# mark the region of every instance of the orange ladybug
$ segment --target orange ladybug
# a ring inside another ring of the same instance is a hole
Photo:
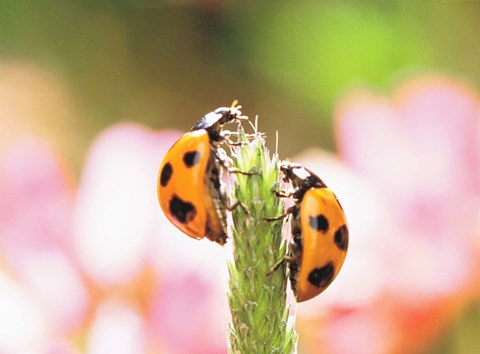
[[[288,209],[285,214],[268,220],[278,220],[290,215],[291,231],[292,237],[284,260],[288,262],[290,283],[297,302],[306,301],[322,293],[332,282],[338,274],[344,262],[348,250],[349,234],[346,218],[342,207],[335,195],[316,174],[299,164],[284,162],[280,167],[284,177],[284,181],[292,183],[293,191],[289,194],[277,193],[281,197],[293,197],[294,205]],[[283,260],[274,266],[273,272]]]
[[[220,181],[221,166],[227,166],[218,147],[219,143],[224,140],[221,130],[224,124],[246,118],[241,115],[240,107],[235,103],[230,107],[221,107],[205,115],[193,126],[191,131],[185,134],[170,148],[160,165],[157,184],[157,192],[160,205],[167,218],[179,229],[192,238],[201,239],[205,237],[223,246],[227,239],[227,223],[226,219],[227,197]]]

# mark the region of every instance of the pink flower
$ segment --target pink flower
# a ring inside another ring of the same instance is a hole
[[[390,98],[367,90],[354,92],[341,100],[336,111],[336,129],[341,159],[324,159],[315,152],[299,158],[316,170],[337,193],[345,208],[350,223],[351,239],[349,254],[343,269],[336,281],[324,296],[299,311],[300,342],[308,352],[320,344],[327,353],[402,353],[415,352],[425,347],[468,302],[476,290],[479,225],[475,221],[479,214],[480,196],[478,185],[480,108],[478,93],[462,82],[439,76],[427,76],[406,82],[398,87]]]
[[[87,157],[78,188],[73,181],[64,162],[51,146],[33,139],[11,145],[0,161],[0,280],[0,352],[27,351],[54,353],[69,353],[79,351],[83,347],[90,353],[137,353],[146,352],[189,353],[193,351],[226,353],[226,327],[228,315],[225,292],[226,270],[224,250],[206,242],[195,242],[181,233],[167,221],[160,210],[156,196],[157,168],[166,151],[179,136],[177,132],[155,133],[137,125],[121,124],[108,129],[95,141]]]
[[[74,217],[75,249],[84,269],[91,279],[111,297],[120,297],[120,303],[99,314],[107,317],[118,311],[131,314],[125,317],[139,322],[140,330],[133,331],[141,337],[145,348],[162,348],[168,353],[191,353],[193,348],[202,352],[221,352],[226,350],[225,332],[227,309],[223,283],[226,277],[225,257],[221,248],[206,242],[193,242],[168,222],[159,207],[156,195],[157,169],[167,150],[180,135],[176,132],[154,133],[138,125],[124,124],[111,127],[100,136],[94,144],[87,159],[78,192]],[[106,329],[104,335],[111,336]],[[143,352],[138,349],[132,352]]]
[[[3,336],[0,329],[0,349],[28,349],[30,345],[39,345],[48,333],[62,335],[80,325],[88,307],[87,292],[73,258],[69,256],[71,229],[71,218],[73,197],[72,182],[64,166],[48,146],[32,139],[19,142],[6,151],[0,163],[0,242],[0,256],[3,262],[0,272],[7,282],[3,288],[6,292],[1,298],[12,303],[7,309],[11,316],[2,316],[4,326],[16,328],[20,342],[13,336]],[[26,337],[32,340],[22,338],[30,325],[30,320],[37,326],[36,330]],[[7,318],[16,317],[23,319],[25,325],[14,326]],[[24,292],[21,296],[23,303],[18,303],[18,299],[10,299],[14,292]],[[24,317],[18,315],[26,305],[32,309]]]

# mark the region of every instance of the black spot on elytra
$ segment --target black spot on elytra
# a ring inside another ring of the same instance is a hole
[[[193,220],[196,215],[196,210],[193,204],[182,200],[182,199],[175,195],[174,195],[170,201],[169,206],[170,213],[181,223],[185,224]]]
[[[322,214],[321,214],[317,216],[310,216],[309,219],[309,223],[310,227],[317,231],[320,231],[324,233],[328,230],[329,226],[329,223],[327,218]]]
[[[160,181],[161,186],[164,187],[168,184],[169,180],[170,180],[173,173],[173,169],[171,164],[169,161],[163,168],[161,172]]]
[[[312,270],[308,276],[308,281],[313,285],[318,288],[326,288],[331,282],[333,280],[335,268],[331,262],[320,268],[316,268]]]
[[[348,248],[348,244],[349,238],[348,229],[346,225],[340,226],[334,235],[334,239],[335,243],[339,249],[344,251]]]
[[[197,151],[189,151],[191,152],[186,152],[183,157],[183,160],[185,164],[187,167],[191,167],[198,163],[200,159],[200,153]]]

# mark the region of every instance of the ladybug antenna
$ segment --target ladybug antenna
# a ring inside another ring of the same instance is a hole
[[[234,100],[231,105],[230,110],[231,114],[233,114],[233,119],[236,120],[248,120],[248,116],[242,115],[241,108],[242,110],[242,107],[239,103],[237,99],[234,99]]]

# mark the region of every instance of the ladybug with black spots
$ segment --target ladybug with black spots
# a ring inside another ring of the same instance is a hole
[[[287,162],[283,162],[280,167],[283,174],[283,180],[290,183],[293,188],[293,192],[286,194],[277,192],[278,197],[293,197],[294,205],[287,209],[286,213],[278,217],[266,219],[270,221],[282,219],[290,215],[291,231],[292,236],[286,256],[278,263],[274,267],[271,272],[278,268],[283,261],[287,261],[289,269],[289,276],[293,292],[298,302],[306,301],[322,293],[332,282],[339,272],[344,262],[347,252],[349,240],[349,234],[345,214],[341,205],[334,194],[316,174],[299,164]]]
[[[241,115],[240,107],[235,101],[232,107],[221,107],[205,115],[192,127],[191,131],[183,135],[169,150],[160,165],[158,177],[157,192],[160,205],[166,216],[176,227],[189,236],[196,239],[201,239],[205,237],[223,246],[227,239],[227,197],[220,180],[221,166],[226,167],[225,157],[218,145],[226,139],[222,132],[222,126],[228,123],[248,118]]]

